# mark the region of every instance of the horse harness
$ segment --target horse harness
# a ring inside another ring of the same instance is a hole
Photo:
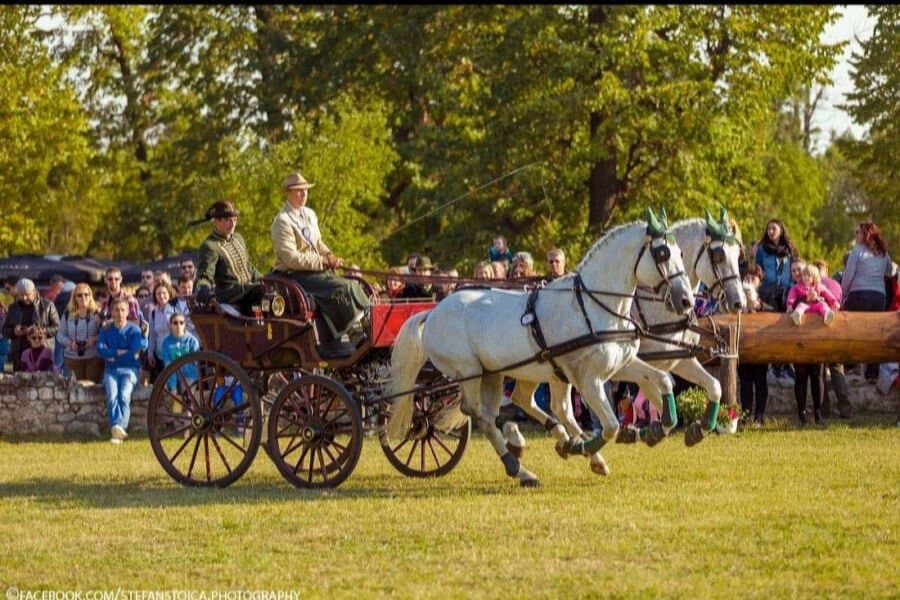
[[[647,329],[627,315],[621,315],[595,296],[597,294],[631,298],[633,295],[601,291],[593,291],[587,288],[580,273],[576,272],[574,276],[573,292],[586,324],[589,333],[552,346],[548,346],[536,312],[538,296],[543,286],[536,286],[529,293],[525,311],[520,319],[520,324],[530,326],[532,335],[540,350],[534,359],[538,362],[549,362],[556,377],[566,383],[570,383],[560,366],[554,359],[559,356],[594,344],[621,341],[631,341],[642,337],[654,337]],[[585,307],[585,295],[609,314],[627,321],[634,325],[634,329],[620,330],[595,331]],[[649,248],[662,282],[652,289],[658,294],[663,285],[671,286],[671,279],[684,275],[683,270],[667,277],[660,265],[670,259],[672,253],[667,242],[652,249],[650,244],[653,239],[648,239],[639,252],[633,269],[635,273],[645,251]]]

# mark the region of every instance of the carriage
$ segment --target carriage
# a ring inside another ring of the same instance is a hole
[[[205,305],[192,304],[191,317],[203,350],[182,356],[163,369],[153,387],[148,407],[148,431],[152,450],[166,473],[184,485],[224,487],[239,479],[251,465],[261,445],[287,481],[300,488],[328,488],[340,485],[355,469],[366,436],[377,436],[387,460],[403,474],[413,477],[441,476],[452,470],[462,457],[472,430],[469,421],[447,433],[432,426],[435,415],[459,402],[459,388],[426,363],[416,381],[414,428],[404,440],[393,444],[382,433],[390,403],[385,393],[389,380],[391,347],[398,331],[409,316],[435,307],[433,300],[382,300],[367,281],[357,278],[368,291],[372,302],[369,318],[362,322],[352,355],[326,359],[318,349],[323,323],[314,302],[293,279],[274,274],[263,277],[266,294],[252,316],[242,315],[232,307],[212,301]]]

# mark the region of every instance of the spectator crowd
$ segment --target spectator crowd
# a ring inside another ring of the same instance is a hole
[[[206,213],[216,226],[210,238],[218,249],[235,240],[236,247],[227,251],[220,266],[238,264],[237,274],[203,262],[202,274],[192,260],[182,260],[180,277],[173,283],[166,271],[144,271],[137,286],[124,286],[121,269],[112,266],[105,271],[105,286],[96,289],[79,282],[65,295],[66,280],[55,275],[42,294],[30,279],[5,280],[6,303],[0,294],[0,367],[15,372],[46,371],[105,385],[112,443],[119,443],[127,437],[130,397],[136,384],[152,385],[165,366],[185,354],[201,348],[190,314],[196,283],[204,294],[227,279],[237,301],[252,294],[260,274],[248,261],[243,241],[234,231],[238,212],[228,202],[219,202]],[[747,312],[772,311],[788,313],[794,325],[803,328],[815,314],[830,326],[838,311],[879,311],[900,309],[897,265],[891,260],[886,243],[874,222],[861,222],[856,229],[853,248],[844,256],[843,268],[831,274],[823,259],[808,260],[801,257],[782,220],[770,219],[760,237],[741,256],[741,273],[748,300]],[[461,286],[489,285],[500,280],[548,281],[566,274],[566,253],[555,246],[544,251],[544,269],[538,268],[531,251],[512,251],[505,237],[497,234],[468,279],[462,280],[456,268],[439,268],[425,254],[411,253],[404,267],[392,267],[381,282],[370,284],[383,299],[425,299],[439,301]],[[828,394],[834,395],[838,417],[852,417],[846,378],[851,365],[830,362],[815,364],[740,364],[738,370],[740,403],[745,424],[756,427],[764,424],[770,385],[793,385],[800,426],[808,425],[807,396],[812,398],[812,421],[821,425],[831,412]],[[308,276],[311,263],[323,271],[345,266],[322,242],[314,215],[304,204],[310,184],[297,173],[285,179],[286,205],[273,224],[273,240],[282,270]],[[615,381],[608,388],[610,402],[625,423],[657,418],[635,384]],[[304,284],[345,290],[359,314],[334,314],[329,322],[336,341],[345,340],[367,306],[354,286],[323,277]],[[587,430],[599,428],[597,417],[582,403],[576,389],[572,397],[574,412]],[[701,317],[718,311],[715,299],[706,296],[701,285],[694,312]],[[548,385],[542,383],[535,391],[535,403],[549,413]],[[868,382],[874,384],[879,374],[879,365],[859,366]],[[344,268],[348,280],[364,278],[358,266]],[[504,406],[508,406],[515,381],[504,381]],[[510,406],[504,412],[518,419],[525,415]],[[689,385],[676,377],[676,393]],[[306,228],[295,228],[296,219],[306,219]]]

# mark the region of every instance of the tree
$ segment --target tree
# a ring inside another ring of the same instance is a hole
[[[38,25],[42,10],[36,6],[7,6],[0,9],[0,175],[0,254],[42,251],[66,253],[84,250],[82,241],[96,226],[101,205],[87,203],[95,190],[95,172],[92,165],[94,156],[87,138],[87,119],[73,91],[64,81],[62,69],[51,60]]]
[[[253,260],[261,270],[268,271],[274,263],[270,232],[272,221],[285,202],[280,184],[288,173],[299,170],[316,186],[310,190],[309,204],[317,213],[323,237],[328,245],[348,262],[355,262],[366,268],[386,266],[377,248],[387,220],[381,205],[385,174],[390,171],[397,156],[389,145],[390,137],[384,106],[374,99],[363,105],[347,96],[336,99],[331,112],[314,126],[309,122],[291,122],[292,133],[281,141],[264,147],[252,147],[242,151],[236,148],[228,158],[233,167],[214,179],[200,179],[195,187],[194,214],[199,216],[213,202],[224,197],[234,199],[241,213],[240,229],[248,244]],[[200,228],[192,236],[195,248],[208,233],[208,228]]]
[[[848,96],[847,110],[857,123],[868,126],[869,136],[863,141],[845,140],[841,143],[841,149],[856,165],[855,174],[865,192],[864,198],[867,205],[865,215],[875,221],[889,240],[900,240],[900,171],[897,166],[896,158],[900,149],[900,108],[896,100],[900,91],[900,52],[897,45],[900,41],[900,10],[896,6],[880,5],[867,5],[868,12],[876,21],[871,37],[860,44],[862,50],[851,57],[852,77],[855,88]]]
[[[750,219],[762,204],[782,209],[765,180],[773,171],[773,128],[785,99],[821,80],[839,48],[819,42],[820,33],[836,12],[829,6],[577,6],[398,6],[400,5],[67,7],[57,49],[81,75],[79,88],[92,122],[93,142],[104,167],[103,190],[118,202],[94,236],[95,244],[128,256],[165,253],[196,242],[196,234],[183,226],[217,190],[244,190],[251,179],[269,191],[275,165],[308,171],[319,155],[330,158],[315,175],[329,179],[327,167],[358,151],[384,172],[360,174],[366,182],[381,181],[375,205],[348,189],[351,212],[328,217],[341,225],[334,233],[379,243],[380,260],[396,263],[410,251],[426,251],[439,262],[468,265],[480,258],[494,233],[505,233],[514,247],[536,251],[559,245],[575,258],[609,225],[640,216],[647,206],[665,207],[672,218],[695,215],[721,202],[739,219]],[[373,144],[360,144],[352,131],[343,129],[344,154],[319,137],[346,119],[373,126],[382,119],[391,132]],[[274,150],[317,139],[312,151]],[[363,219],[370,228],[348,235]],[[383,147],[384,157],[368,153]]]

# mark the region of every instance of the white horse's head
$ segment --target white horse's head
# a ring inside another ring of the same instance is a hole
[[[658,294],[662,296],[668,309],[677,314],[685,314],[690,312],[694,305],[694,297],[691,284],[686,274],[683,259],[683,254],[674,237],[669,233],[665,209],[661,210],[658,218],[649,208],[647,214],[647,226],[645,242],[638,255],[634,268],[634,273],[638,284],[649,286]]]
[[[748,302],[741,283],[739,261],[742,248],[739,235],[731,225],[726,210],[722,206],[719,219],[715,221],[710,213],[706,209],[705,238],[703,245],[699,248],[693,263],[693,270],[696,276],[707,288],[711,297],[716,298],[721,309],[726,312],[739,312]]]

